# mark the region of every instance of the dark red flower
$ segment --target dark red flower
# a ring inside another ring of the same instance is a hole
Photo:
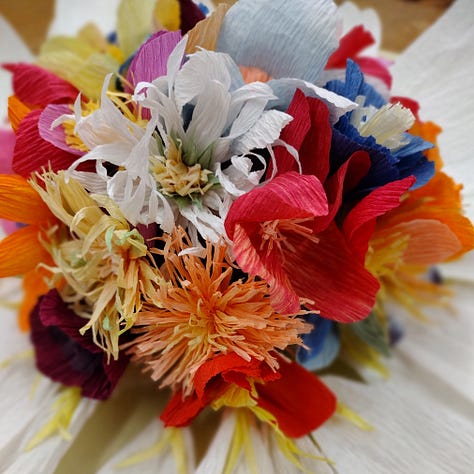
[[[104,400],[109,398],[128,364],[128,358],[122,355],[119,359],[108,362],[106,353],[93,342],[90,330],[83,335],[78,331],[84,326],[85,320],[76,315],[64,302],[56,290],[52,290],[41,298],[31,314],[31,338],[34,346],[37,368],[49,378],[66,386],[72,386],[81,387],[83,396],[95,399]]]

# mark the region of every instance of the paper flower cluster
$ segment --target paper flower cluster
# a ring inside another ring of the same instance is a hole
[[[121,2],[116,33],[106,38],[90,24],[75,37],[52,38],[44,45],[35,64],[4,64],[12,74],[14,91],[8,111],[16,145],[7,165],[12,171],[0,176],[0,215],[9,234],[0,244],[0,277],[23,275],[24,296],[18,324],[30,332],[38,370],[57,383],[80,389],[81,396],[101,400],[110,398],[128,366],[138,366],[169,399],[159,418],[169,427],[189,426],[202,411],[231,409],[249,413],[287,442],[285,453],[299,461],[290,439],[308,435],[333,415],[337,405],[336,397],[316,375],[339,359],[354,366],[379,366],[400,334],[398,325],[386,315],[385,302],[392,297],[419,316],[421,304],[444,297],[445,291],[428,272],[433,264],[455,259],[474,247],[474,231],[460,204],[460,186],[444,173],[435,145],[439,128],[432,122],[420,122],[415,100],[390,96],[390,75],[384,61],[363,56],[362,51],[373,42],[370,34],[360,26],[338,39],[336,6],[329,0],[240,0],[231,7],[220,5],[210,15],[191,1],[162,2],[136,13],[132,0]]]

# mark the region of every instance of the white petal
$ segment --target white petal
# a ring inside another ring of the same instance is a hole
[[[423,120],[431,120],[439,124],[443,129],[439,142],[441,154],[445,163],[445,170],[457,181],[465,184],[464,193],[470,204],[466,209],[470,218],[474,219],[474,160],[472,160],[472,135],[469,131],[474,119],[474,96],[472,92],[472,78],[474,74],[474,63],[472,59],[472,46],[474,42],[474,24],[472,20],[472,0],[458,0],[437,23],[420,37],[397,59],[392,71],[394,77],[393,94],[412,97],[421,104],[420,115]]]
[[[218,82],[209,82],[205,90],[201,91],[197,98],[197,102],[193,112],[192,120],[186,133],[186,139],[184,143],[185,152],[188,147],[196,151],[198,156],[208,148],[224,131],[231,100],[231,96],[227,87]]]
[[[230,411],[223,415],[222,420],[204,457],[196,469],[195,474],[220,474],[225,472],[227,454],[227,450],[230,445],[235,430],[236,422],[235,414]]]
[[[264,148],[273,143],[280,135],[281,131],[292,119],[290,115],[274,110],[270,110],[264,112],[256,123],[252,127],[249,131],[232,143],[232,151],[236,154],[243,154],[248,152],[253,149]]]
[[[307,97],[315,97],[323,101],[328,107],[330,114],[330,120],[332,124],[336,123],[341,116],[357,107],[358,105],[344,97],[340,96],[321,87],[316,86],[310,83],[297,79],[287,78],[268,81],[278,99],[270,103],[271,106],[283,110],[287,109],[297,89],[301,89]]]
[[[331,377],[324,379],[348,406],[374,426],[375,431],[365,433],[336,417],[314,433],[316,438],[331,459],[335,460],[338,471],[374,474],[397,472],[413,472],[439,474],[449,473],[467,473],[474,464],[474,426],[473,422],[474,404],[474,314],[472,304],[472,287],[456,287],[458,294],[454,300],[457,310],[456,317],[443,310],[430,311],[431,323],[421,323],[411,319],[406,321],[406,334],[389,363],[391,379],[372,382],[368,385]]]
[[[125,446],[116,454],[109,459],[97,472],[97,474],[111,474],[125,472],[128,474],[139,474],[151,472],[162,472],[171,474],[180,472],[178,468],[174,454],[169,444],[165,444],[161,450],[153,456],[140,462],[129,464],[120,464],[130,460],[132,456],[141,453],[155,445],[161,439],[165,436],[165,430],[162,423],[159,419],[153,419],[135,438],[128,440]],[[186,452],[186,462],[187,472],[191,472],[194,466],[193,449],[190,433],[188,429],[182,429],[182,436],[184,437]]]
[[[239,69],[229,56],[225,54],[208,51],[201,51],[192,55],[177,74],[174,89],[176,103],[180,109],[187,103],[189,103],[206,89],[210,82],[218,82],[222,84],[226,90],[234,89],[244,84]]]

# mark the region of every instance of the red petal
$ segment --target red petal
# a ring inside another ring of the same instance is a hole
[[[411,176],[404,179],[392,182],[376,189],[358,203],[347,216],[343,225],[343,229],[350,246],[359,254],[361,259],[363,260],[367,251],[369,240],[374,231],[377,217],[383,215],[390,210],[399,206],[401,196],[412,186],[416,179]]]
[[[4,64],[3,67],[7,70],[13,73],[13,87],[15,95],[28,106],[45,106],[52,103],[58,103],[62,102],[69,103],[73,103],[78,94],[78,90],[69,83],[50,72],[38,66],[30,64],[16,63],[18,64]]]
[[[261,385],[257,385],[258,396],[258,405],[272,414],[276,418],[279,427],[287,436],[294,437],[304,436],[317,428],[332,416],[336,408],[336,397],[316,376],[294,362],[290,364],[280,359],[280,369],[281,379]]]
[[[33,173],[49,166],[55,171],[68,168],[77,158],[75,155],[60,149],[48,142],[42,139],[39,134],[38,123],[43,110],[36,109],[27,115],[22,121],[17,132],[17,138],[14,151],[13,164],[13,170],[18,174],[27,178]]]
[[[326,215],[328,211],[325,193],[321,184],[315,176],[300,175],[294,172],[289,172],[276,178],[261,188],[257,188],[242,196],[234,202],[228,214],[225,224],[227,233],[234,243],[233,249],[236,260],[241,268],[248,273],[259,276],[267,281],[271,289],[272,306],[278,311],[285,313],[292,313],[299,310],[299,298],[282,268],[280,251],[276,245],[270,252],[267,245],[262,249],[262,238],[259,224],[268,221],[313,217]]]
[[[332,132],[329,120],[329,112],[326,105],[318,99],[306,97],[301,90],[297,90],[287,112],[293,119],[283,130],[280,138],[285,142],[298,150],[303,173],[316,176],[321,182],[325,181],[329,171],[329,153],[331,144]],[[278,174],[298,170],[297,163],[284,147],[275,148],[275,154],[278,167]],[[269,174],[273,170],[269,167]]]
[[[387,87],[390,91],[392,84],[392,77],[389,71],[388,67],[391,63],[389,61],[385,61],[381,59],[369,57],[357,57],[353,59],[359,66],[364,74],[379,78]]]
[[[328,211],[326,195],[321,183],[315,176],[301,175],[295,172],[289,172],[277,177],[263,186],[256,188],[237,199],[232,205],[226,218],[225,227],[228,235],[232,240],[236,223],[261,223],[267,221],[313,217],[326,215]]]
[[[379,281],[365,269],[364,264],[349,248],[341,232],[333,222],[328,229],[318,235],[320,241],[316,244],[309,240],[296,235],[287,237],[290,244],[298,251],[294,252],[286,252],[283,267],[296,293],[301,297],[308,298],[314,301],[314,305],[309,305],[313,309],[319,310],[324,317],[341,322],[353,322],[366,318],[371,311],[375,303],[375,299],[379,286]]]
[[[375,43],[375,41],[371,33],[361,25],[355,27],[341,38],[338,49],[329,57],[326,67],[326,69],[339,68],[345,68],[347,59],[356,57],[355,56],[367,47]]]
[[[195,393],[184,399],[182,392],[177,392],[172,397],[161,414],[160,417],[166,427],[183,427],[189,425],[193,420],[207,404],[206,402],[198,398]]]

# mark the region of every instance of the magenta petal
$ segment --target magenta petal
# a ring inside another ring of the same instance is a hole
[[[8,129],[0,129],[0,174],[12,174],[12,161],[16,138],[14,132]]]
[[[38,126],[39,133],[42,138],[56,147],[62,150],[66,151],[75,155],[82,156],[85,152],[69,147],[65,140],[65,135],[64,128],[60,125],[53,128],[52,127],[53,122],[62,115],[71,114],[71,110],[68,105],[62,104],[54,104],[46,107],[41,114],[39,119]]]
[[[76,158],[76,155],[58,148],[47,141],[43,140],[39,134],[38,125],[42,110],[36,109],[28,114],[21,122],[19,127],[17,133],[12,166],[16,174],[29,178],[33,172],[39,171],[44,167],[51,166],[52,170],[55,171],[68,168]]]
[[[4,64],[3,67],[7,70],[13,73],[13,87],[15,95],[28,106],[45,106],[52,103],[57,103],[64,102],[73,103],[78,94],[78,90],[70,84],[52,73],[38,66],[30,64],[17,63],[19,64]]]
[[[160,31],[152,36],[140,47],[133,60],[128,71],[127,79],[134,87],[140,82],[151,82],[155,79],[167,74],[167,63],[169,56],[181,39],[181,32],[172,32]]]
[[[41,298],[31,314],[31,338],[34,346],[37,366],[40,371],[53,380],[67,386],[81,387],[83,396],[101,400],[109,398],[122,375],[128,363],[128,358],[123,356],[117,361],[112,360],[108,364],[106,354],[93,343],[90,330],[82,337],[78,331],[84,325],[85,320],[76,315],[63,301],[56,290],[52,290]]]

